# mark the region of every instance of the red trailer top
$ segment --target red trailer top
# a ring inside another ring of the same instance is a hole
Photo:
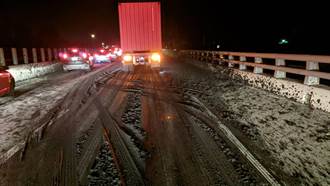
[[[119,3],[119,12],[120,34],[121,47],[124,52],[152,51],[162,50],[161,27],[161,15],[160,2],[136,2],[134,3]]]

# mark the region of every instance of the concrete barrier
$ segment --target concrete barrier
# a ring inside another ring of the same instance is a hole
[[[248,82],[248,84],[254,87],[264,89],[278,95],[284,96],[291,99],[294,99],[295,101],[310,105],[311,107],[320,109],[330,113],[330,88],[323,86],[309,86],[292,80],[286,79],[278,79],[273,77],[257,74],[252,73],[245,71],[241,71],[236,69],[232,69],[231,76],[235,79],[237,78],[242,79]]]
[[[33,78],[39,77],[50,73],[61,71],[64,69],[62,69],[62,65],[61,63],[47,62],[42,62],[40,63],[35,63],[19,65],[9,66],[9,70],[8,70],[12,75],[14,78],[16,82],[27,80]]]

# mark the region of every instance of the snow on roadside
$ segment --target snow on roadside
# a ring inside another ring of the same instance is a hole
[[[4,160],[1,159],[16,153],[11,151],[7,152],[9,150],[13,147],[18,150],[17,145],[22,145],[23,141],[30,131],[35,129],[40,126],[39,120],[45,116],[51,110],[64,98],[71,89],[79,80],[75,80],[73,81],[62,85],[44,86],[40,87],[26,94],[19,97],[13,101],[7,104],[1,105],[0,110],[0,162]]]
[[[257,129],[264,140],[268,148],[285,172],[289,173],[291,176],[300,177],[305,183],[326,185],[330,185],[330,161],[329,157],[330,149],[330,114],[319,110],[315,110],[311,109],[307,106],[279,96],[271,95],[267,92],[250,87],[242,87],[233,91],[224,93],[223,97],[231,110],[241,116],[240,120],[244,122],[247,127]]]
[[[9,102],[7,102],[0,106],[0,165],[23,147],[25,139],[29,132],[38,129],[42,125],[41,120],[43,118],[57,106],[58,106],[68,93],[79,83],[87,79],[98,75],[104,73],[113,73],[120,70],[120,64],[115,64],[113,65],[108,65],[100,67],[94,71],[82,76],[76,77],[69,73],[63,74],[62,78],[58,79],[53,82],[48,82],[51,84],[45,84],[22,95]]]
[[[183,71],[177,74],[181,79],[186,88],[189,88],[201,97],[203,101],[212,106],[220,105],[222,109],[219,109],[218,114],[228,117],[232,120],[238,121],[240,126],[236,126],[234,121],[232,125],[253,141],[256,138],[260,138],[265,142],[265,147],[276,161],[276,165],[289,175],[300,180],[302,185],[330,185],[330,160],[329,156],[330,152],[330,114],[317,109],[312,109],[308,106],[294,101],[268,92],[264,90],[258,89],[245,85],[240,82],[234,81],[222,75],[221,68],[216,73],[212,73],[196,68],[188,68],[186,63]]]

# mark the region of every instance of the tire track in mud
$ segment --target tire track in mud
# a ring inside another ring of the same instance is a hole
[[[200,150],[206,149],[210,157],[205,160],[211,160],[209,164],[213,162],[209,167],[215,167],[211,169],[222,169],[226,167],[229,175],[223,177],[227,178],[231,177],[231,179],[227,179],[225,183],[232,183],[229,185],[234,185],[233,180],[234,180],[242,185],[255,185],[266,184],[263,182],[257,181],[255,174],[258,173],[252,173],[249,169],[245,162],[243,162],[241,158],[236,151],[229,146],[225,140],[223,140],[221,136],[217,135],[215,131],[211,128],[204,124],[204,122],[195,117],[191,116],[194,132],[198,135],[198,139],[196,143],[199,144],[197,148],[200,148]],[[216,159],[224,159],[225,161],[220,162]],[[218,170],[219,172],[223,172],[223,170]]]
[[[151,150],[151,157],[148,161],[147,174],[150,184],[157,185],[212,185],[212,182],[201,161],[193,153],[191,137],[189,130],[189,122],[184,122],[185,118],[183,114],[180,114],[181,110],[180,105],[174,104],[178,100],[175,88],[172,90],[165,86],[172,80],[169,78],[163,79],[159,76],[158,71],[150,71],[145,80],[148,85],[149,96],[144,101],[145,108],[146,120],[145,126],[147,129],[149,138],[146,142],[147,147]]]
[[[185,111],[195,117],[194,119],[199,122],[199,126],[205,130],[210,134],[208,135],[214,136],[217,143],[220,148],[225,154],[229,162],[231,162],[235,169],[239,177],[240,182],[243,184],[261,184],[256,182],[257,177],[260,182],[260,176],[267,181],[271,185],[280,185],[275,179],[253,156],[237,139],[230,131],[230,130],[220,124],[218,120],[205,106],[194,97],[190,96],[190,98],[195,98],[188,102],[194,102],[193,104],[189,104],[190,108]],[[248,167],[251,165],[253,165],[250,170],[257,170],[258,173],[255,173],[250,172]],[[242,160],[241,156],[249,162],[251,164],[244,163],[244,160]],[[196,106],[191,111],[191,105]],[[257,175],[259,173],[260,175],[256,177],[253,175]],[[233,149],[232,145],[233,146],[238,149]],[[227,141],[230,141],[230,146]],[[260,183],[265,184],[264,181]],[[239,150],[241,152],[236,152]]]
[[[142,111],[141,98],[143,95],[143,90],[142,81],[140,80],[133,80],[130,85],[126,90],[128,93],[126,106],[121,118],[123,124],[127,126],[127,128],[135,134],[130,136],[131,140],[131,141],[137,148],[139,156],[143,162],[145,159],[147,154],[143,146],[143,141],[145,137],[146,133],[143,128],[142,123]]]
[[[74,124],[69,128],[65,132],[71,131],[71,135],[69,132],[67,140],[63,143],[66,143],[64,151],[65,152],[64,157],[64,161],[63,166],[65,167],[63,171],[62,178],[62,182],[68,185],[77,185],[79,176],[76,171],[77,163],[76,156],[77,150],[76,152],[77,130],[78,125],[77,125],[82,118],[77,118],[82,115],[86,115],[91,112],[91,106],[100,93],[100,90],[103,90],[101,85],[110,79],[111,79],[117,74],[119,70],[115,69],[110,71],[106,70],[100,72],[95,75],[95,77],[88,79],[85,86],[83,85],[78,89],[83,89],[77,93],[81,96],[80,99],[76,99],[76,101],[81,103],[76,103],[78,106],[78,108],[72,110],[71,112],[75,112],[76,117],[69,119],[70,123]],[[81,84],[85,84],[82,81]],[[76,112],[73,110],[77,110]]]
[[[99,172],[105,174],[110,174],[111,170],[106,171],[105,172],[101,165],[113,165],[112,160],[115,160],[117,169],[112,169],[116,175],[118,171],[123,177],[118,182],[118,177],[111,177],[111,179],[106,179],[103,175],[94,176],[90,174],[89,176],[88,185],[97,185],[102,184],[113,185],[130,185],[143,184],[143,180],[142,175],[144,170],[143,149],[139,150],[144,147],[142,145],[141,147],[143,135],[142,131],[138,129],[141,112],[138,111],[141,106],[138,102],[139,95],[136,91],[135,83],[137,76],[134,74],[129,74],[129,76],[120,90],[123,90],[118,93],[115,105],[123,105],[127,102],[126,106],[123,110],[123,114],[118,113],[121,109],[118,110],[117,106],[113,107],[116,111],[115,115],[111,114],[112,110],[110,105],[106,103],[101,104],[99,100],[95,102],[97,109],[100,110],[100,117],[102,125],[109,135],[109,148],[102,148],[97,156],[106,157],[101,160],[97,158],[94,163],[94,167],[91,169],[91,173]],[[119,121],[117,116],[121,116]],[[129,120],[124,120],[127,116]],[[132,123],[133,120],[138,122]],[[135,176],[131,176],[135,174]]]
[[[118,125],[116,125],[117,122],[112,118],[111,113],[108,112],[100,102],[99,100],[96,100],[95,104],[99,110],[100,112],[100,118],[101,122],[105,129],[109,132],[110,136],[110,140],[115,151],[114,153],[116,157],[118,157],[120,164],[120,170],[124,176],[126,184],[129,185],[144,185],[144,180],[142,175],[133,159],[123,138],[123,134]]]
[[[87,185],[91,186],[96,185],[94,186],[101,185],[112,185],[114,186],[119,185],[123,185],[125,184],[121,182],[119,171],[114,159],[114,152],[110,150],[109,146],[111,145],[104,139],[102,139],[101,146],[93,164],[92,168],[90,170],[88,177]]]
[[[116,73],[116,66],[110,66],[94,72],[85,77],[81,77],[79,81],[66,96],[60,107],[65,113],[59,112],[52,119],[52,121],[47,122],[47,127],[43,131],[44,135],[42,135],[40,140],[37,134],[38,140],[33,139],[29,139],[29,146],[28,146],[25,160],[21,162],[17,161],[15,163],[15,157],[7,163],[10,166],[3,166],[11,169],[10,174],[7,174],[4,182],[12,185],[26,183],[45,185],[65,185],[77,185],[76,166],[76,160],[75,133],[78,117],[86,115],[85,113],[89,111],[89,104],[99,89],[94,85],[101,80],[97,78],[106,77],[111,78],[110,74]],[[30,170],[32,166],[34,169]]]
[[[247,185],[267,185],[266,181],[260,176],[258,171],[247,162],[243,156],[243,160],[240,153],[236,147],[232,147],[232,144],[228,146],[228,141],[223,139],[223,136],[220,135],[211,128],[206,125],[203,120],[199,120],[200,117],[195,117],[196,113],[192,113],[190,107],[195,109],[202,110],[203,106],[197,103],[189,101],[189,104],[185,103],[183,107],[189,108],[190,112],[186,111],[186,115],[190,115],[190,121],[187,122],[191,127],[193,138],[196,144],[194,148],[197,148],[195,153],[198,160],[204,168],[206,167],[206,171],[211,171],[211,175],[213,172],[213,180],[210,176],[209,178],[213,183],[218,184],[225,184],[234,185],[238,184]],[[163,79],[162,84],[165,85],[169,82],[170,87],[177,93],[175,84],[173,88],[172,80],[167,78],[168,79]],[[226,172],[229,171],[232,173],[226,173],[222,175],[222,179],[214,180],[214,178],[214,172]],[[207,118],[208,122],[215,122],[210,117],[202,113],[203,111],[199,113],[203,115]],[[186,92],[183,94],[179,92],[179,94],[185,96]],[[180,108],[177,112],[180,113]],[[182,110],[188,110],[183,108]],[[183,101],[180,100],[179,103]]]
[[[83,168],[79,169],[78,167],[80,177],[79,180],[82,185],[89,184],[91,180],[87,180],[87,175],[91,173],[91,169],[96,169],[101,167],[92,167],[93,163],[95,165],[101,162],[94,162],[97,154],[102,157],[107,154],[109,155],[114,153],[109,149],[107,153],[104,146],[105,142],[102,136],[102,125],[101,120],[97,119],[91,127],[95,128],[99,131],[96,132],[94,131],[92,136],[89,136],[87,144],[82,144],[87,150],[83,150],[84,156],[88,157],[83,160],[85,161],[81,161],[78,165],[82,165]],[[120,72],[116,77],[112,78],[110,82],[105,81],[97,84],[97,85],[103,88],[99,95],[97,99],[102,99],[102,103],[107,107],[113,103],[113,101],[117,95],[125,86],[126,81],[130,78],[130,75],[126,74]],[[92,107],[96,113],[95,118],[99,118],[100,116],[99,110],[95,106],[93,102]],[[83,131],[80,135],[81,137],[85,135]],[[102,151],[99,150],[100,146],[103,146]],[[95,177],[93,183],[97,180]],[[105,161],[105,164],[110,163]],[[103,180],[100,178],[100,183]],[[99,171],[103,172],[101,169]],[[79,151],[79,148],[76,150]],[[105,160],[107,159],[102,159]]]

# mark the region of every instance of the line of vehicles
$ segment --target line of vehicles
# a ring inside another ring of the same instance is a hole
[[[82,70],[91,71],[94,65],[95,64],[106,63],[110,63],[116,61],[121,61],[122,50],[116,46],[112,48],[108,49],[100,48],[102,49],[93,49],[89,51],[85,49],[71,48],[64,52],[59,53],[60,61],[63,65],[63,70],[65,71],[78,70]],[[14,78],[10,73],[7,66],[0,66],[0,96],[13,95],[15,87],[15,82]]]
[[[88,71],[92,70],[93,66],[98,63],[110,63],[114,61],[122,61],[124,71],[133,71],[135,66],[140,65],[150,66],[152,68],[157,68],[161,66],[161,52],[162,48],[161,27],[161,13],[160,2],[124,2],[118,4],[119,16],[119,24],[121,48],[115,47],[108,49],[105,48],[89,50],[76,48],[72,48],[59,54],[60,60],[63,64],[63,68],[65,71],[78,70],[84,70]],[[12,93],[15,87],[15,83],[14,79],[8,71],[6,67],[0,67],[0,96]]]
[[[109,63],[120,60],[122,54],[122,50],[121,49],[116,47],[116,48],[107,49],[103,48],[99,49],[91,49],[91,50],[75,48],[71,48],[66,51],[59,54],[60,60],[63,64],[63,67],[64,71],[79,70],[84,70],[89,71],[93,68],[94,64],[107,63]]]

